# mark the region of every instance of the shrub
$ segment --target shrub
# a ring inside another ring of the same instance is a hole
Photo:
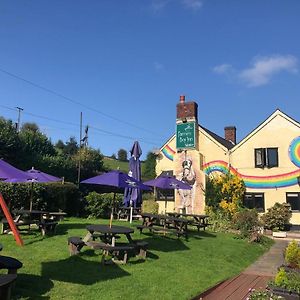
[[[78,188],[75,184],[69,183],[62,184],[60,183],[8,183],[0,182],[0,190],[10,210],[17,210],[22,208],[29,209],[30,203],[30,199],[32,199],[33,209],[49,211],[56,211],[63,210],[69,215],[78,215],[81,209],[81,195]]]
[[[217,210],[212,207],[208,206],[205,210],[206,214],[209,216],[209,220],[210,224],[211,224],[210,229],[215,232],[227,232],[231,227],[231,223],[230,219],[227,214],[225,214],[222,210],[218,209]]]
[[[270,283],[271,287],[272,287],[273,284],[275,287],[279,287],[287,290],[290,292],[295,292],[300,293],[300,273],[293,271],[286,272],[283,268],[280,268],[280,269],[276,275],[274,280],[275,281]]]
[[[232,223],[233,228],[240,230],[241,236],[247,238],[251,237],[252,233],[256,231],[259,224],[257,211],[252,209],[244,209],[238,212],[233,216]]]
[[[87,204],[86,209],[89,214],[89,217],[102,218],[107,218],[111,215],[112,206],[114,206],[114,211],[117,211],[117,208],[121,205],[123,197],[122,198],[121,194],[116,194],[114,200],[114,193],[110,193],[100,194],[96,192],[91,192],[86,196],[85,197],[86,202],[87,200]]]
[[[285,228],[289,223],[291,216],[292,215],[288,205],[286,204],[275,203],[275,205],[267,210],[267,211],[262,217],[262,221],[263,223],[265,228],[272,230],[285,230]]]
[[[299,268],[300,266],[300,248],[295,240],[291,241],[285,251],[285,261],[288,265],[289,267],[294,268]]]
[[[274,294],[269,291],[259,290],[252,289],[251,292],[251,293],[247,299],[248,300],[270,300],[270,299],[274,300],[283,299],[282,297],[274,295]]]
[[[151,199],[147,200],[143,200],[142,205],[142,212],[144,213],[148,213],[157,214],[159,209],[159,205],[155,200]]]

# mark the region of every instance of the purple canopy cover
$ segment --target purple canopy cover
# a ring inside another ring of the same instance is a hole
[[[160,176],[155,179],[144,182],[144,184],[150,186],[163,189],[191,189],[191,186],[173,177],[169,176]]]
[[[32,179],[32,176],[29,174],[14,167],[8,163],[1,159],[0,160],[0,179],[4,180],[7,182],[11,182],[9,181],[16,182],[25,182]]]
[[[61,181],[61,178],[56,177],[52,175],[45,173],[39,170],[35,169],[32,166],[32,169],[26,171],[27,173],[31,175],[36,182],[44,183],[51,182],[56,182]]]

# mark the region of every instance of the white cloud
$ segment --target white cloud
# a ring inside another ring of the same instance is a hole
[[[274,75],[279,73],[285,71],[293,73],[298,73],[298,62],[297,58],[291,55],[273,55],[275,56],[263,57],[257,57],[250,68],[240,71],[238,76],[242,81],[246,83],[247,86],[252,87],[261,86],[269,83]]]
[[[151,7],[154,12],[157,13],[161,11],[166,7],[169,2],[169,0],[155,0],[151,2]]]
[[[165,69],[164,65],[158,62],[154,62],[154,67],[156,71],[161,71]]]
[[[200,9],[203,5],[203,2],[200,0],[182,0],[183,5],[187,8],[191,9],[196,10]]]
[[[218,65],[214,67],[212,68],[214,69],[212,69],[214,73],[220,74],[224,74],[227,73],[232,70],[232,65],[228,64],[220,64],[222,65]]]

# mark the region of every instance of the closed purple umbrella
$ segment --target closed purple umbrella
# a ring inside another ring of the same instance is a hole
[[[90,184],[95,184],[114,187],[121,188],[137,188],[147,190],[149,190],[149,187],[140,182],[133,178],[122,172],[117,170],[114,170],[82,181],[81,182],[81,183]],[[110,221],[110,227],[112,223],[113,213],[113,209],[112,209]],[[115,192],[114,194],[114,200],[115,202]],[[114,207],[114,202],[113,204]]]
[[[138,141],[135,141],[131,150],[130,149],[131,157],[129,161],[129,173],[131,177],[139,181],[141,180],[141,164],[139,159],[142,154],[142,151]],[[123,202],[125,206],[132,206],[136,207],[140,206],[142,201],[142,197],[140,189],[132,189],[130,188],[125,190],[124,196],[124,200]]]
[[[150,186],[162,189],[191,189],[191,187],[190,185],[179,180],[171,176],[160,176],[156,178],[155,179],[144,182],[144,184]],[[166,212],[167,201],[165,201],[165,210]]]

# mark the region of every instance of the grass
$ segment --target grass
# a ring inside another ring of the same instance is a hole
[[[129,169],[129,162],[120,161],[109,157],[103,157],[104,167],[111,170],[115,170],[119,169],[121,171],[125,173],[128,173]],[[141,162],[141,166],[142,172],[143,174],[144,168],[144,162]]]
[[[146,262],[131,257],[127,265],[101,265],[99,253],[84,247],[80,255],[69,257],[67,242],[67,236],[79,236],[83,237],[86,233],[86,225],[94,223],[108,223],[108,220],[96,220],[71,218],[61,222],[58,226],[56,235],[43,238],[39,232],[33,231],[29,234],[21,234],[26,246],[22,247],[17,247],[12,235],[2,235],[0,241],[4,248],[0,254],[15,257],[23,262],[23,267],[19,270],[16,285],[13,291],[13,299],[171,299],[190,299],[214,284],[222,280],[237,274],[258,258],[270,246],[271,241],[263,245],[257,244],[251,244],[230,234],[206,232],[193,232],[188,239],[145,234],[141,234],[135,230],[133,239],[146,239],[149,243],[149,253]],[[114,221],[114,224],[130,225],[129,223]],[[133,228],[138,223],[132,223]]]

